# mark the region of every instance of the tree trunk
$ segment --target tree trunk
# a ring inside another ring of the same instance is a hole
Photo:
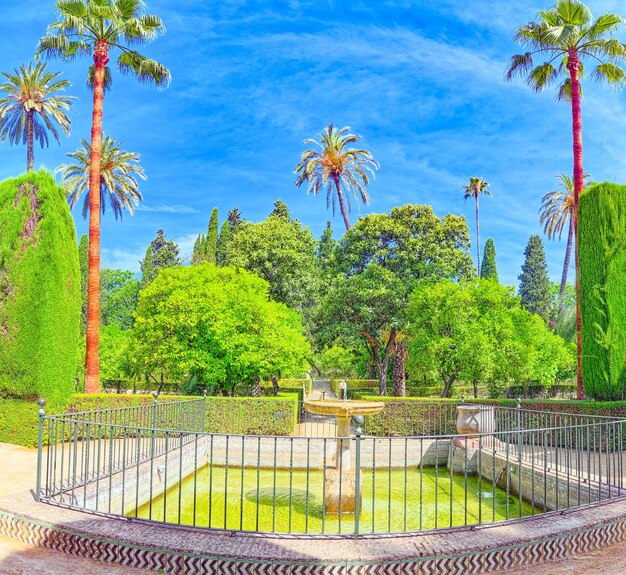
[[[472,383],[473,387],[473,391],[474,397],[476,400],[478,397],[478,382],[477,380],[473,380]]]
[[[335,177],[334,180],[338,197],[341,212],[343,217],[346,230],[349,230],[351,226],[349,220],[341,186],[341,182],[339,177]]]
[[[258,376],[255,381],[255,383],[252,390],[252,396],[255,397],[261,397],[262,393],[261,392],[261,380]]]
[[[402,397],[406,396],[406,382],[405,363],[407,358],[408,352],[406,343],[403,341],[395,343],[394,350],[394,362],[393,366],[394,386],[393,394],[397,397]]]
[[[33,119],[34,111],[29,111],[27,115],[27,171],[34,171],[34,117]]]
[[[273,396],[277,396],[279,389],[278,379],[276,375],[272,375],[270,379],[272,384],[273,390]]]
[[[479,216],[479,202],[478,191],[476,191],[476,221],[477,243],[477,274],[480,279],[481,268],[480,261],[480,239]]]
[[[573,222],[572,218],[570,218],[567,243],[562,274],[559,296],[561,297],[560,310],[562,309],[562,298],[565,292],[567,283],[568,273],[570,261],[572,244],[573,240]]]
[[[108,43],[100,41],[96,43],[93,57],[95,68],[91,138],[90,177],[89,175],[89,256],[88,279],[88,301],[86,343],[86,358],[85,393],[96,393],[100,390],[99,341],[100,291],[100,218],[101,214],[100,195],[100,180],[102,125],[105,67],[109,61],[108,54]]]
[[[378,371],[379,379],[379,394],[382,396],[386,395],[387,377],[390,353],[394,345],[397,332],[397,328],[392,328],[382,356],[380,356],[380,347],[378,341],[367,332],[359,329],[358,333],[364,337],[366,348],[370,356]]]
[[[574,212],[572,216],[575,248],[576,298],[576,330],[577,352],[577,399],[584,399],[582,364],[582,322],[580,306],[581,294],[578,240],[578,213],[579,197],[583,190],[584,183],[581,104],[579,76],[580,68],[580,63],[576,49],[569,50],[567,67],[570,73],[572,100],[572,121],[573,143],[574,171]]]
[[[458,376],[460,372],[460,366],[451,374],[446,379],[442,373],[442,377],[444,384],[444,389],[442,393],[442,398],[449,398],[450,396],[452,387]]]

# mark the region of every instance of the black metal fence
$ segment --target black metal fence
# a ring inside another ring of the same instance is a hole
[[[486,407],[488,431],[465,434],[456,433],[457,404],[450,402],[390,402],[381,413],[355,424],[351,438],[335,438],[336,426],[331,418],[301,418],[292,436],[206,433],[207,397],[195,400],[50,416],[40,412],[40,436],[37,495],[40,500],[77,509],[144,520],[217,529],[280,533],[360,536],[369,533],[400,533],[487,523],[592,504],[624,495],[624,420],[609,418],[496,407]]]

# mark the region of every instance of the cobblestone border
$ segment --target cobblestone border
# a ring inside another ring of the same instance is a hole
[[[550,537],[545,537],[546,517],[537,516],[509,524],[494,525],[479,529],[457,529],[444,534],[422,534],[411,537],[394,537],[341,540],[342,554],[324,562],[325,553],[339,540],[283,540],[279,538],[194,532],[170,526],[154,526],[112,518],[95,517],[56,508],[51,513],[49,505],[30,503],[29,510],[43,511],[42,515],[58,515],[60,523],[6,510],[6,501],[0,501],[0,532],[23,542],[65,553],[130,567],[137,567],[174,575],[263,575],[393,575],[397,574],[428,575],[476,575],[548,561],[561,560],[626,540],[626,501],[622,500],[557,516],[551,514],[549,522],[557,533]],[[352,557],[360,557],[358,548],[381,549],[393,547],[392,543],[403,538],[403,557],[392,558],[381,555],[379,560],[350,560],[345,550],[353,546]],[[535,531],[535,526],[544,536],[510,544],[521,531]],[[586,512],[594,522],[599,516],[607,519],[585,527],[580,522]],[[153,532],[159,532],[160,542],[171,542],[166,545],[154,545]],[[254,556],[258,548],[264,552],[264,558]],[[66,523],[68,519],[80,518],[76,523]],[[282,549],[278,543],[289,543]],[[473,541],[473,549],[467,546]]]

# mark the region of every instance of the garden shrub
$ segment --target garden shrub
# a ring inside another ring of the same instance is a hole
[[[623,273],[626,268],[626,186],[605,183],[593,186],[581,195],[579,207],[579,253],[581,282],[582,344],[583,379],[586,393],[592,398],[604,400],[615,400],[624,398],[626,383],[626,287]]]
[[[78,253],[75,230],[63,190],[57,186],[52,175],[43,171],[0,182],[0,394],[6,396],[35,398],[42,395],[49,401],[61,401],[73,392],[77,352],[80,335],[81,298]]]

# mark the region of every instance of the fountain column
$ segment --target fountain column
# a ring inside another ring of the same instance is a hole
[[[360,510],[361,502],[361,492],[357,494],[356,481],[356,470],[353,465],[351,449],[351,421],[353,417],[378,413],[384,408],[383,402],[367,401],[327,400],[314,400],[305,402],[305,409],[312,413],[324,415],[336,415],[338,423],[335,462],[334,467],[326,467],[325,472],[325,485],[324,508],[325,513],[354,513],[358,505]]]

